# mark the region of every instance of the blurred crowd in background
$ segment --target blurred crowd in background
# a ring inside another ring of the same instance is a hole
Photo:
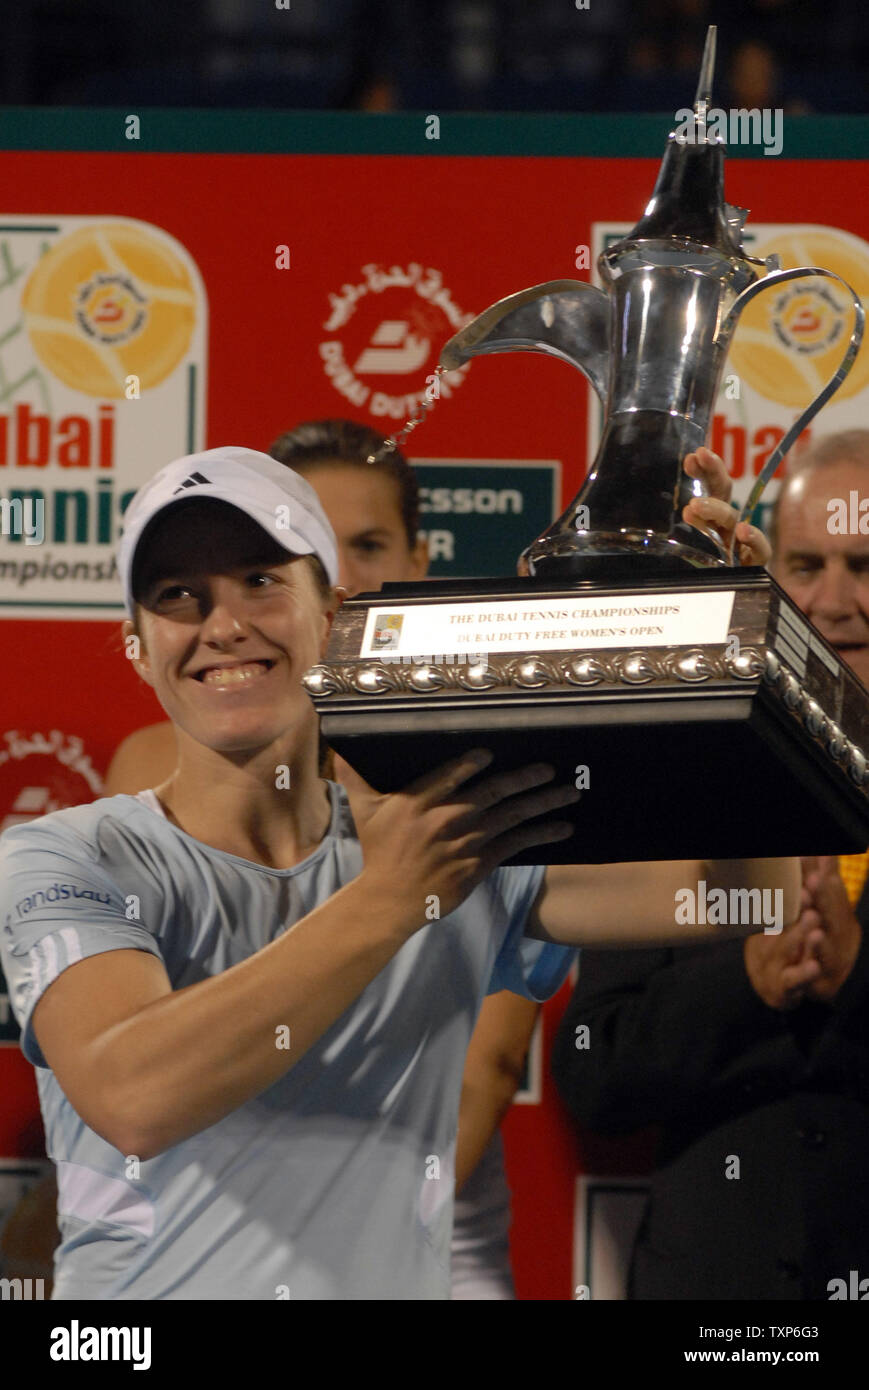
[[[0,102],[9,105],[140,105],[442,111],[670,111],[691,103],[707,24],[717,23],[719,49],[714,103],[722,107],[780,107],[789,112],[865,113],[869,61],[869,12],[863,0],[514,0],[137,0],[18,0],[7,17],[0,54]]]

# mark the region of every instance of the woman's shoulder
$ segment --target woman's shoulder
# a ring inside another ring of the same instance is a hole
[[[138,797],[125,794],[118,794],[54,811],[42,816],[30,818],[9,827],[0,834],[0,856],[18,855],[27,850],[95,850],[101,833],[109,822],[125,824],[141,819],[144,828],[146,817],[152,814]]]

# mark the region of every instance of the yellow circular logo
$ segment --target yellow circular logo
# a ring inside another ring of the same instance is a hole
[[[95,341],[112,344],[128,341],[143,330],[147,322],[148,300],[129,275],[99,273],[79,290],[76,318],[83,331]]]
[[[773,306],[771,317],[771,325],[777,339],[786,347],[807,355],[822,353],[843,337],[846,316],[832,289],[823,281],[816,290],[798,288],[798,283],[786,286]]]
[[[61,238],[40,260],[25,285],[21,300],[26,326],[35,353],[52,374],[71,387],[93,397],[124,397],[126,379],[133,374],[138,378],[140,391],[156,386],[170,374],[188,351],[196,321],[196,293],[187,267],[169,246],[145,228],[123,223],[103,223],[81,228]]]
[[[785,282],[779,287],[771,286],[748,305],[739,317],[726,368],[742,377],[746,383],[767,399],[798,410],[807,406],[829,380],[841,361],[853,328],[854,312],[851,296],[837,281],[817,277]],[[751,255],[762,258],[776,252],[780,255],[782,269],[817,266],[841,276],[865,302],[869,302],[869,253],[855,237],[830,229],[787,230],[751,250]],[[849,374],[833,399],[841,400],[855,396],[869,383],[869,349],[864,341]]]

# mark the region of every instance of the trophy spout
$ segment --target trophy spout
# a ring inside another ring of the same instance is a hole
[[[532,287],[497,301],[450,339],[440,353],[440,366],[452,371],[474,356],[513,351],[530,351],[544,353],[566,362],[584,374],[601,400],[606,405],[609,358],[610,309],[607,296],[600,290],[583,282],[556,280]]]

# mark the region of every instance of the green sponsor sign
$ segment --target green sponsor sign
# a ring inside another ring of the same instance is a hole
[[[428,542],[430,558],[429,578],[514,576],[519,555],[560,512],[560,465],[559,461],[461,460],[412,460],[420,485],[420,527]]]

